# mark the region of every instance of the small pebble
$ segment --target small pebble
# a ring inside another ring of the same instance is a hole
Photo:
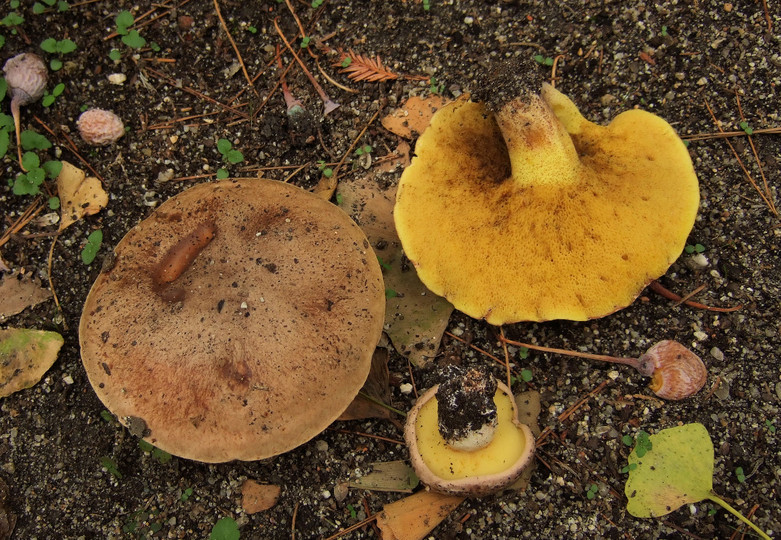
[[[717,347],[713,347],[710,351],[710,355],[715,359],[720,362],[724,360],[724,353]]]
[[[124,73],[112,73],[107,76],[108,81],[112,84],[117,85],[122,85],[126,81],[127,77]]]
[[[413,389],[413,388],[412,384],[408,383],[402,383],[399,387],[400,392],[405,395],[412,393]]]
[[[317,451],[322,452],[327,452],[329,448],[327,441],[323,440],[317,440],[315,444]]]

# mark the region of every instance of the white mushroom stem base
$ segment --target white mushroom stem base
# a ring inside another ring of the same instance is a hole
[[[494,399],[497,410],[497,425],[492,441],[483,447],[472,451],[465,451],[454,448],[448,444],[439,432],[437,419],[438,405],[435,395],[438,387],[434,387],[423,394],[408,415],[405,430],[405,438],[410,451],[411,462],[419,479],[432,490],[456,495],[479,496],[497,492],[514,483],[532,459],[534,448],[534,438],[529,428],[518,421],[515,403],[510,389],[500,381]]]

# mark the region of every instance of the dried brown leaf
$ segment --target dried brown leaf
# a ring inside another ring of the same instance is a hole
[[[281,488],[277,485],[265,484],[260,484],[253,479],[248,479],[241,485],[242,502],[242,506],[247,514],[252,514],[270,509],[275,505],[281,492]]]
[[[420,491],[405,498],[386,505],[378,517],[377,524],[381,531],[382,540],[422,540],[463,501],[464,497],[449,495],[445,495],[431,491]]]
[[[34,306],[50,298],[52,293],[41,286],[40,282],[34,278],[31,274],[26,274],[20,275],[16,272],[6,275],[4,275],[0,281],[0,322],[6,318],[21,312],[28,307]]]

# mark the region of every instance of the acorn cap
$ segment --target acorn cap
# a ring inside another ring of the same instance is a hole
[[[401,177],[394,212],[396,227],[404,249],[425,285],[471,317],[486,319],[491,324],[558,319],[583,320],[604,316],[630,304],[650,281],[664,273],[681,252],[695,219],[699,201],[698,183],[688,151],[669,123],[649,113],[633,109],[619,115],[606,127],[588,122],[567,97],[546,84],[540,96],[532,95],[507,103],[494,115],[482,104],[461,99],[438,111],[415,147],[416,156]]]
[[[296,187],[269,179],[204,183],[176,195],[126,234],[98,277],[87,298],[80,323],[81,356],[90,381],[102,402],[135,434],[173,455],[206,462],[262,459],[288,451],[320,433],[347,408],[364,383],[383,326],[385,296],[380,266],[363,233],[339,208]]]
[[[515,402],[510,389],[504,383],[497,381],[497,389],[494,399],[497,409],[497,425],[492,442],[478,449],[471,451],[458,450],[448,445],[438,429],[438,404],[436,395],[440,385],[433,387],[420,396],[416,404],[407,415],[404,435],[409,450],[411,463],[419,479],[432,490],[448,494],[472,497],[496,493],[512,485],[531,461],[534,453],[534,437],[528,426],[519,422]]]

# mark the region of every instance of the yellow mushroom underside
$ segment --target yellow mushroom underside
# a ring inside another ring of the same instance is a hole
[[[498,425],[491,443],[481,449],[473,451],[462,451],[454,449],[448,445],[439,432],[437,419],[438,404],[436,399],[431,399],[422,406],[416,420],[416,435],[418,450],[428,468],[438,477],[447,480],[456,480],[503,473],[516,464],[528,444],[523,433],[514,422],[514,410],[510,402],[511,397],[499,390],[493,398],[497,407]]]
[[[565,125],[549,113],[555,124],[548,134],[569,152],[554,148],[544,136],[505,142],[494,116],[478,103],[459,101],[439,111],[415,148],[417,156],[402,176],[395,209],[395,223],[406,253],[415,266],[422,281],[435,293],[444,296],[465,314],[496,324],[526,320],[582,320],[603,316],[631,303],[650,280],[662,275],[681,252],[694,221],[699,200],[697,180],[687,150],[672,128],[662,119],[641,111],[626,111],[605,128],[584,120],[570,100],[555,91],[547,100]],[[546,153],[569,160],[569,166],[555,165],[547,172]],[[515,170],[511,170],[507,147],[512,148]],[[530,165],[521,171],[525,158]]]

